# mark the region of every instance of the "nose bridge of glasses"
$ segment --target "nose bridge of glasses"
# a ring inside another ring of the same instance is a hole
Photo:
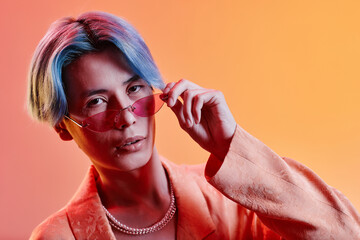
[[[124,108],[120,109],[119,109],[114,119],[114,125],[118,128],[123,128],[123,126],[129,125],[135,122],[136,120],[135,115],[134,117],[133,108],[135,108],[131,105],[128,106]]]
[[[124,111],[127,110],[131,111],[132,113],[134,108],[132,105],[128,105],[127,107],[120,109],[119,110],[118,114],[119,114]]]

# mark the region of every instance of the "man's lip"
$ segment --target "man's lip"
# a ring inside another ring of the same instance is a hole
[[[146,139],[146,137],[140,136],[136,136],[128,138],[127,138],[123,141],[116,147],[121,148],[128,145],[130,143],[132,143],[140,141]]]

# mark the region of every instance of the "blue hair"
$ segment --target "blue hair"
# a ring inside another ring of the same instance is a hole
[[[116,16],[102,12],[88,12],[79,16],[78,19],[70,18],[63,18],[53,23],[46,34],[40,42],[34,54],[30,68],[29,76],[28,99],[28,108],[31,115],[37,120],[48,122],[53,126],[60,122],[67,112],[67,102],[62,77],[62,72],[65,67],[83,55],[92,52],[100,51],[105,46],[110,44],[114,46],[122,52],[131,69],[151,86],[159,89],[163,89],[165,85],[149,50],[144,41],[137,31],[126,21]]]

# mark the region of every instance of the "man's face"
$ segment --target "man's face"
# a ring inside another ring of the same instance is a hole
[[[109,109],[122,109],[131,105],[137,100],[141,98],[152,94],[152,89],[144,80],[140,79],[134,74],[125,61],[123,55],[116,49],[112,47],[108,47],[101,51],[87,54],[81,57],[66,67],[63,72],[63,79],[66,91],[69,116],[78,122],[82,122],[86,118]],[[81,128],[69,120],[65,119],[62,121],[66,129],[78,145],[89,157],[97,169],[103,168],[121,171],[128,171],[136,169],[146,164],[151,157],[154,145],[154,138],[155,124],[154,117],[139,117],[135,115],[128,108],[119,113],[119,122],[111,130],[104,132],[96,132],[92,131],[87,128]]]

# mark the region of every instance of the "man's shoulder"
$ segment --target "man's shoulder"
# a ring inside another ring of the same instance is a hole
[[[33,231],[31,235],[30,240],[54,239],[74,239],[68,220],[66,212],[66,208],[62,208],[62,209],[56,212],[50,216],[37,226]]]

